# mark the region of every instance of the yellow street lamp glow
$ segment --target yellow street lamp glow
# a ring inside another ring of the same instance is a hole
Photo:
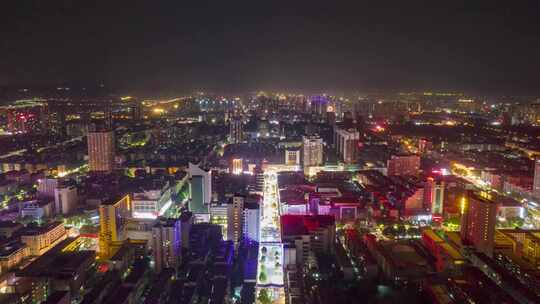
[[[462,215],[465,213],[466,205],[467,205],[466,198],[464,197],[461,198],[460,207],[460,211]]]

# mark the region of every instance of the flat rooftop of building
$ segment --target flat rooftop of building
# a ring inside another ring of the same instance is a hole
[[[105,200],[100,204],[103,205],[114,205],[117,203],[127,195],[127,192],[126,194],[122,194],[113,196],[114,197],[109,197],[105,198]]]
[[[383,254],[387,257],[389,262],[396,268],[401,271],[408,272],[425,272],[431,270],[428,260],[420,254],[412,243],[408,241],[394,242],[396,241],[380,241],[379,244]]]
[[[283,235],[302,235],[307,234],[311,231],[321,228],[330,226],[335,225],[335,220],[334,216],[326,215],[281,215],[281,227]]]
[[[157,174],[146,174],[148,175],[133,177],[122,177],[120,180],[120,189],[124,192],[139,192],[155,190],[160,190],[167,185],[168,182],[170,186],[175,181],[175,177],[171,175]]]
[[[54,229],[63,224],[64,223],[57,221],[54,222],[46,223],[46,224],[38,226],[32,226],[30,225],[24,228],[22,228],[19,232],[20,235],[37,235],[45,233]]]
[[[51,276],[60,277],[69,276],[86,261],[95,259],[95,251],[63,251],[67,246],[73,242],[76,238],[68,238],[37,258],[26,267],[16,273],[16,276],[21,277],[36,277]]]
[[[11,255],[27,246],[27,245],[18,241],[17,241],[12,240],[4,242],[0,242],[0,259],[9,257]]]

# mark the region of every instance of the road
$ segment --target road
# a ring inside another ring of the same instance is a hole
[[[277,304],[281,304],[285,303],[284,275],[283,254],[283,245],[281,241],[281,230],[279,200],[279,191],[277,181],[277,172],[267,170],[264,175],[263,201],[260,207],[260,237],[257,274],[257,303],[268,303],[268,299],[272,303]]]

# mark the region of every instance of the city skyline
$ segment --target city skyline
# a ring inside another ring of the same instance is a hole
[[[86,2],[30,0],[4,3],[0,11],[0,185],[0,304],[327,304],[386,303],[435,304],[489,304],[540,303],[540,86],[540,31],[540,2],[527,1],[504,3],[478,1],[436,3],[416,1],[394,3],[307,1],[282,2],[206,1],[94,1]]]

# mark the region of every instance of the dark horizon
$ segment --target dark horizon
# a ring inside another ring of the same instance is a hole
[[[3,21],[0,72],[0,86],[55,85],[62,83],[101,83],[124,90],[145,93],[164,91],[180,93],[201,90],[228,92],[259,90],[307,92],[418,91],[429,90],[463,92],[482,95],[539,95],[540,67],[540,39],[539,2],[528,1],[498,5],[496,1],[464,4],[454,3],[435,4],[419,1],[388,5],[368,3],[334,4],[321,4],[315,1],[288,3],[200,3],[187,5],[178,3],[152,3],[144,1],[100,1],[72,4],[66,1],[29,2],[9,1],[0,14]]]

